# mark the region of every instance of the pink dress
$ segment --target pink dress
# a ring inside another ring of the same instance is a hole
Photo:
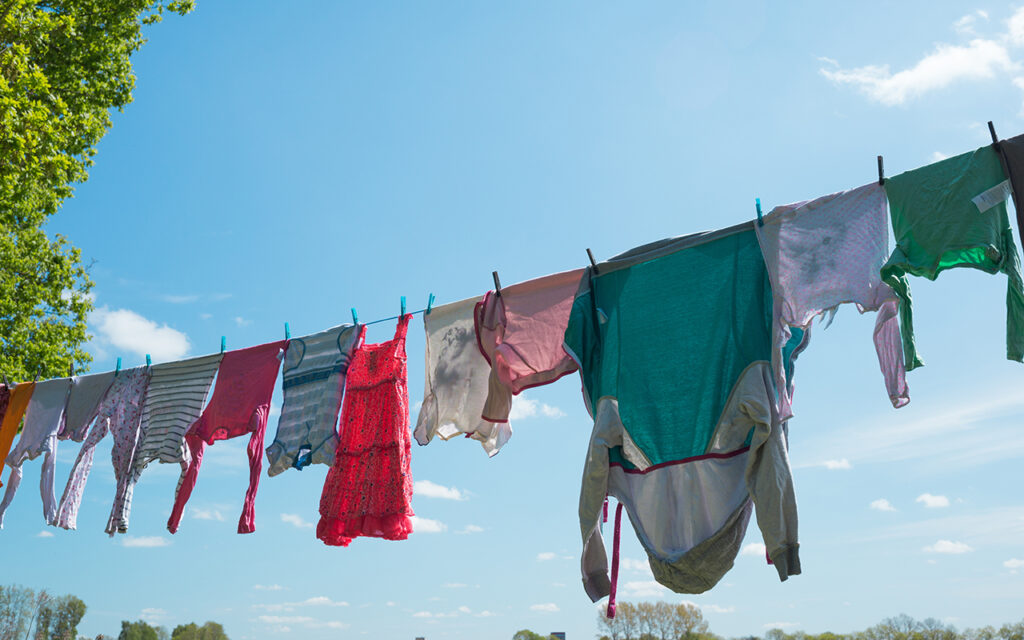
[[[408,425],[409,417],[405,339],[410,315],[404,315],[399,321],[393,340],[377,344],[363,344],[366,326],[361,326],[347,375],[340,425],[340,439],[334,463],[328,472],[319,507],[320,517],[316,536],[330,546],[347,546],[354,537],[364,536],[398,540],[406,539],[412,528],[410,517],[414,515],[411,506],[413,484],[410,469],[411,442]]]
[[[217,441],[251,434],[247,450],[250,464],[250,480],[237,530],[240,534],[254,532],[254,502],[262,466],[263,445],[273,391],[286,341],[279,341],[226,353],[220,365],[213,396],[200,418],[195,421],[186,433],[185,440],[191,454],[191,461],[180,477],[175,500],[167,527],[172,534],[177,531],[184,508],[196,483],[205,448]]]

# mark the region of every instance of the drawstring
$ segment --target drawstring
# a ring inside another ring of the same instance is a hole
[[[606,495],[603,505],[603,518],[602,523],[608,523],[608,499]]]
[[[623,505],[618,502],[616,510],[613,541],[613,551],[611,571],[611,581],[609,597],[609,601],[607,609],[607,617],[612,620],[615,616],[616,608],[616,597],[619,562],[619,554],[621,523],[622,510]]]

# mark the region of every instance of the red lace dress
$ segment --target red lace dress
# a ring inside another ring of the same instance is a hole
[[[363,344],[366,326],[361,327],[347,375],[340,425],[340,439],[334,462],[328,473],[320,501],[317,535],[325,544],[347,546],[354,537],[366,536],[397,540],[406,539],[412,528],[410,516],[414,515],[411,506],[413,485],[410,469],[410,438],[408,426],[409,416],[405,340],[410,314],[399,319],[394,340],[377,344]]]

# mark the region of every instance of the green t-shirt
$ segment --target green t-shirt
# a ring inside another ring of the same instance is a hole
[[[885,183],[897,247],[881,270],[882,279],[901,297],[901,329],[907,370],[923,365],[917,353],[913,334],[912,301],[906,274],[934,279],[944,270],[957,267],[971,267],[991,273],[1004,272],[1009,278],[1007,296],[1007,358],[1020,362],[1024,356],[1024,297],[1020,261],[1009,224],[1004,193],[998,188],[1006,179],[997,151],[991,145],[889,178]]]

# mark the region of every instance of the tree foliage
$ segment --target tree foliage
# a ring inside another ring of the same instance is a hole
[[[810,634],[800,631],[788,633],[780,629],[772,629],[765,634],[766,640],[1024,640],[1024,621],[1005,624],[998,628],[990,626],[958,632],[956,628],[933,618],[929,618],[919,621],[905,614],[885,619],[865,630],[846,634],[839,634],[828,632],[817,634]]]
[[[117,640],[158,640],[158,634],[156,629],[144,621],[139,620],[134,622],[126,621],[122,621],[122,628]]]
[[[143,45],[142,26],[159,21],[165,10],[183,15],[193,10],[194,0],[157,1],[153,0],[5,0],[0,3],[0,337],[0,371],[14,379],[32,379],[38,373],[49,376],[65,375],[69,365],[83,366],[91,359],[81,348],[87,338],[85,322],[92,303],[89,294],[92,284],[79,252],[63,237],[48,238],[43,228],[47,220],[73,192],[73,185],[85,181],[99,142],[111,125],[110,110],[130,104],[135,81],[129,57]]]
[[[72,595],[66,595],[58,598],[48,598],[39,610],[37,620],[35,637],[39,640],[77,640],[77,626],[86,613],[86,605],[82,600]]]
[[[77,636],[77,626],[85,614],[86,606],[83,601],[72,595],[52,597],[44,589],[36,593],[31,589],[13,585],[0,587],[0,640],[20,640],[30,638],[37,640],[75,640]]]
[[[673,604],[666,602],[641,602],[634,604],[627,602],[618,602],[615,618],[608,618],[604,612],[598,612],[599,636],[611,640],[708,640],[715,637],[709,632],[709,627],[698,607],[688,603]]]
[[[549,640],[550,635],[543,635],[528,629],[523,629],[516,632],[513,636],[512,640]]]
[[[194,623],[190,623],[186,625],[179,625],[175,627],[171,634],[171,640],[228,640],[228,637],[224,631],[223,626],[215,622],[209,621],[200,627]]]

